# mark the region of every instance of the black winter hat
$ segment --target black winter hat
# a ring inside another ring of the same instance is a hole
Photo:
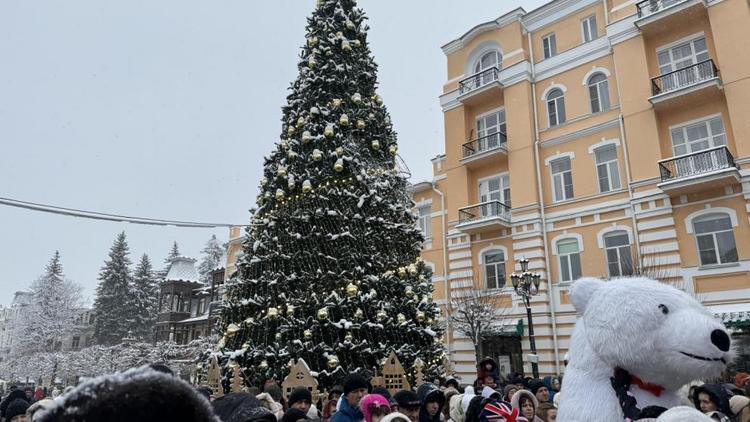
[[[17,398],[12,401],[8,406],[5,412],[5,420],[10,421],[13,417],[25,414],[30,404],[24,399]]]
[[[16,399],[20,399],[27,400],[26,394],[25,394],[24,390],[20,389],[12,389],[6,397],[0,403],[0,415],[5,415],[6,410],[10,403]]]
[[[399,407],[412,408],[419,408],[421,404],[420,400],[416,393],[410,390],[401,390],[394,394],[393,399],[395,400]]]
[[[219,398],[212,402],[213,409],[216,415],[224,422],[276,422],[276,418],[269,410],[262,406],[258,399],[248,393],[230,393]]]
[[[370,390],[370,384],[365,378],[358,374],[354,373],[348,375],[344,378],[343,387],[343,391],[344,395],[348,395],[352,391],[362,388]]]
[[[292,390],[289,396],[288,403],[289,406],[292,406],[294,403],[306,400],[311,403],[312,401],[312,395],[309,389],[305,387],[297,387]]]
[[[340,395],[342,395],[344,391],[344,387],[340,385],[334,385],[329,392],[328,398],[330,399],[328,400],[332,399],[334,393],[336,393]]]
[[[391,395],[389,391],[386,388],[382,387],[377,387],[372,389],[372,394],[378,394],[384,397],[388,400],[390,401],[391,399]]]
[[[146,366],[121,373],[94,378],[79,385],[60,399],[56,400],[51,408],[41,411],[35,415],[35,422],[160,422],[167,421],[196,422],[222,422],[214,414],[208,401],[194,390],[192,386],[179,378],[155,371]]]
[[[536,394],[539,389],[543,387],[547,389],[547,387],[542,380],[538,379],[533,379],[529,381],[528,386],[529,390],[534,394]]]

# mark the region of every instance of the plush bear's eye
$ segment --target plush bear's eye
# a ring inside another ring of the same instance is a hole
[[[664,315],[665,313],[665,315],[669,313],[669,310],[667,306],[663,304],[661,304],[658,306]]]

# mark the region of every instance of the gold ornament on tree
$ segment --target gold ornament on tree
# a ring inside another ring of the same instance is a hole
[[[396,155],[398,150],[397,146],[393,145],[389,147],[389,153],[393,156],[395,156]]]
[[[312,337],[312,331],[308,329],[309,330],[304,330],[303,335],[306,340],[310,340]]]
[[[407,272],[407,268],[405,267],[400,267],[399,269],[398,267],[398,272],[399,276],[403,277],[406,276]]]
[[[287,174],[287,172],[286,167],[282,166],[279,166],[277,169],[277,176],[281,177],[285,177]]]
[[[264,370],[268,368],[269,364],[268,364],[267,360],[262,360],[260,364],[259,363],[259,368]]]
[[[379,140],[375,139],[377,140],[373,140],[371,144],[372,148],[372,149],[377,150],[381,149],[380,148],[380,144]]]
[[[412,286],[407,286],[405,289],[405,293],[407,297],[413,297],[415,294],[413,290]]]
[[[383,320],[384,322],[387,317],[387,313],[383,310],[382,309],[378,311],[376,315],[377,320],[382,322]]]
[[[312,185],[310,181],[311,180],[305,180],[303,183],[302,189],[304,193],[308,193],[312,191]]]
[[[357,128],[360,129],[364,129],[366,126],[365,120],[359,119],[357,121]]]
[[[312,157],[313,161],[321,161],[323,157],[322,151],[318,150],[320,149],[315,149],[312,154]]]
[[[308,60],[308,67],[311,68],[311,69],[316,67],[317,65],[317,60],[313,57],[311,56]]]
[[[313,139],[310,131],[304,131],[301,139],[303,143],[306,143]]]
[[[296,309],[295,306],[291,305],[288,305],[286,311],[287,315],[291,316],[294,315],[295,309]]]
[[[289,126],[287,130],[287,132],[289,135],[293,135],[295,132],[296,131],[295,127],[291,126]]]
[[[313,37],[308,38],[308,44],[311,48],[312,47],[316,46],[319,42],[319,40],[317,36],[313,36]]]
[[[424,322],[426,320],[426,316],[424,312],[422,311],[417,311],[416,315],[416,319],[420,322]]]
[[[297,121],[297,128],[301,128],[305,123],[306,121],[304,117],[299,117]]]
[[[352,21],[347,19],[345,23],[346,27],[351,30],[355,29],[355,25]]]
[[[279,313],[278,308],[274,307],[270,307],[267,312],[268,319],[269,318],[274,319],[278,317],[279,315]]]
[[[353,341],[353,337],[351,333],[347,333],[345,336],[345,341],[351,343]]]
[[[285,198],[285,194],[283,190],[281,189],[277,189],[276,194],[275,196],[277,200],[282,200]]]
[[[356,104],[357,104],[361,103],[362,99],[362,97],[360,93],[356,93],[352,95],[352,101]]]
[[[354,48],[358,48],[361,47],[361,41],[357,39],[356,39],[352,41],[352,45]]]
[[[364,314],[362,310],[358,308],[355,312],[354,316],[355,316],[356,319],[362,319],[364,318]]]
[[[417,275],[418,271],[417,266],[413,264],[411,264],[408,266],[408,270],[411,275]]]
[[[332,104],[334,108],[340,107],[342,104],[342,100],[340,99],[333,99]]]
[[[343,159],[339,158],[335,163],[334,166],[334,170],[337,172],[342,172],[344,169],[344,163]]]
[[[268,183],[268,179],[266,177],[262,177],[261,180],[261,186],[266,186]]]
[[[346,293],[351,297],[355,296],[358,294],[359,290],[358,286],[352,283],[349,283],[346,288]]]
[[[282,334],[281,333],[277,333],[275,334],[275,338],[277,341],[281,341],[282,337]]]
[[[339,359],[334,355],[332,355],[328,357],[328,365],[329,369],[336,369],[339,365]]]
[[[344,153],[344,151],[343,147],[337,147],[335,151],[337,156],[340,157],[342,157]]]
[[[352,50],[351,46],[348,40],[344,39],[343,41],[342,39],[341,47],[343,51],[347,51],[348,52]]]
[[[324,136],[328,138],[330,138],[334,136],[334,134],[335,134],[333,125],[328,124],[324,130]]]
[[[317,311],[317,318],[320,320],[327,320],[329,317],[329,313],[328,309],[324,307]]]
[[[404,314],[400,313],[397,316],[397,320],[399,324],[406,322],[406,318]]]
[[[348,126],[350,122],[347,114],[343,114],[340,116],[339,123],[340,125],[344,126]]]

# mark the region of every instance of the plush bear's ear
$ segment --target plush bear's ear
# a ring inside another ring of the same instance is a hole
[[[570,292],[570,300],[579,315],[583,315],[588,305],[591,298],[596,291],[605,284],[602,280],[595,278],[582,278],[575,281]]]

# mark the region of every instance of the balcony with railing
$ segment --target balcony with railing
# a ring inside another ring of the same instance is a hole
[[[471,105],[478,103],[493,95],[499,95],[502,91],[502,85],[500,82],[500,69],[497,67],[491,67],[462,80],[459,83],[459,93],[458,100],[464,104]]]
[[[653,28],[657,31],[661,28],[672,23],[678,23],[678,19],[683,19],[687,16],[691,16],[700,13],[706,13],[706,9],[707,5],[706,0],[643,0],[636,3],[637,13],[637,19],[634,24],[643,31]],[[658,21],[660,25],[650,25]]]
[[[659,186],[662,190],[681,194],[711,189],[739,182],[740,178],[739,171],[729,150],[726,146],[720,146],[700,151],[682,155],[659,161],[659,167],[661,179]]]
[[[651,79],[652,97],[648,98],[653,105],[672,102],[674,100],[687,95],[694,96],[705,94],[704,90],[709,89],[713,89],[718,91],[721,86],[721,82],[718,69],[712,59],[708,59],[698,63],[655,77]]]
[[[459,220],[456,229],[469,234],[473,234],[478,232],[510,227],[511,217],[511,210],[509,206],[498,200],[492,200],[459,209]]]
[[[482,164],[486,161],[495,158],[499,155],[507,155],[507,137],[505,133],[501,132],[497,132],[467,142],[462,145],[463,158],[461,159],[461,163],[471,166]]]

